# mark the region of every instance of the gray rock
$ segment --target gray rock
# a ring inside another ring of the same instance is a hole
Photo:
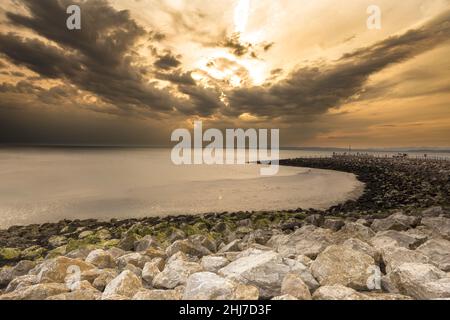
[[[358,223],[350,222],[346,222],[344,226],[340,230],[334,234],[333,239],[333,243],[342,243],[350,238],[356,238],[363,241],[369,241],[375,234],[370,228]]]
[[[388,231],[378,232],[370,241],[374,243],[382,243],[378,240],[381,238],[389,238],[392,239],[396,242],[396,246],[398,246],[414,250],[415,249],[422,244],[423,244],[427,237],[422,237],[416,236],[412,233],[402,232],[391,230]],[[386,242],[387,243],[390,241],[387,239]]]
[[[202,271],[200,264],[194,262],[190,262],[180,258],[181,259],[170,260],[167,262],[165,267],[163,271],[155,276],[153,281],[153,285],[155,288],[168,289],[172,289],[176,287],[181,285],[185,285],[188,278],[191,274]]]
[[[254,286],[259,289],[261,298],[265,299],[280,295],[281,291],[281,284],[283,279],[290,270],[288,266],[284,264],[281,256],[275,252],[271,251],[267,251],[262,253],[240,258],[232,262],[225,267],[219,270],[219,274],[232,280],[245,284]]]
[[[232,241],[223,247],[219,250],[219,253],[230,252],[234,252],[241,251],[241,246],[240,248],[241,240],[239,239],[237,239]]]
[[[116,259],[116,262],[119,268],[122,269],[128,264],[131,264],[141,269],[144,267],[145,263],[150,262],[152,259],[148,256],[144,254],[136,252],[132,252],[134,253],[130,253],[123,255]]]
[[[88,256],[86,257],[85,261],[88,263],[92,264],[101,269],[109,268],[113,268],[117,265],[116,264],[112,255],[109,253],[101,249],[97,249],[90,252]]]
[[[450,279],[446,273],[429,264],[409,263],[404,263],[392,271],[390,276],[393,282],[402,294],[413,297],[413,298],[422,300],[427,299],[431,299],[450,298]]]
[[[429,228],[438,235],[443,238],[450,241],[450,219],[442,217],[427,217],[422,219],[422,224],[428,227]]]
[[[414,227],[420,222],[420,218],[413,216],[407,216],[400,212],[398,212],[384,219],[380,219],[374,220],[371,226],[372,229],[377,232],[382,231],[392,230],[399,231],[404,231],[410,228]]]
[[[103,292],[108,284],[114,279],[118,276],[118,274],[117,270],[113,269],[103,269],[101,274],[93,280],[92,285],[92,286],[98,290]]]
[[[37,284],[37,276],[35,275],[24,275],[22,276],[18,276],[11,280],[8,285],[5,291],[5,293],[9,293],[14,291],[17,290],[23,289],[32,285]]]
[[[57,258],[45,261],[29,272],[37,275],[37,281],[40,283],[63,283],[66,277],[78,272],[82,273],[84,271],[96,268],[93,265],[80,260],[67,258],[68,257],[57,257]]]
[[[284,295],[289,295],[294,297],[299,300],[312,300],[311,294],[308,287],[304,282],[302,278],[298,274],[292,273],[288,273],[283,280],[281,288],[281,293]]]
[[[154,261],[152,260],[151,262],[147,262],[142,270],[142,279],[147,283],[151,285],[153,281],[153,280],[161,271],[158,265],[158,261]]]
[[[69,291],[65,284],[58,283],[41,283],[43,284],[38,284],[22,288],[6,294],[0,296],[0,300],[44,300],[48,297],[67,292]]]
[[[368,290],[368,282],[372,273],[370,271],[376,268],[374,259],[369,255],[359,251],[354,250],[346,246],[340,245],[338,246],[334,245],[329,247],[318,256],[311,266],[311,271],[313,275],[319,282],[323,286],[336,285],[340,285],[352,288],[358,290]]]
[[[211,237],[207,237],[203,235],[192,235],[194,236],[190,236],[189,239],[194,245],[203,247],[207,249],[211,252],[216,252],[217,250],[217,245],[215,241]]]
[[[316,279],[313,276],[310,271],[311,270],[299,261],[294,259],[284,258],[283,261],[286,265],[290,268],[289,273],[294,274],[299,276],[302,280],[308,287],[311,292],[313,292],[320,286]]]
[[[398,267],[405,263],[422,263],[427,264],[429,261],[428,257],[417,251],[410,250],[402,247],[388,247],[381,250],[382,259],[386,267],[386,272],[389,273]]]
[[[174,290],[154,290],[142,289],[136,293],[133,297],[132,300],[136,300],[157,301],[172,301],[181,300],[182,296],[182,292],[181,291],[176,289]]]
[[[64,245],[67,244],[68,240],[65,236],[62,236],[57,235],[50,237],[48,240],[49,245],[54,248],[56,248]]]
[[[77,290],[72,292],[64,293],[48,297],[46,300],[59,300],[64,301],[62,300],[75,301],[85,301],[100,300],[102,296],[101,292],[97,290],[87,289],[89,290]]]
[[[294,258],[299,255],[304,255],[313,259],[328,246],[332,243],[332,231],[327,229],[317,228],[311,225],[300,228],[290,235],[276,235],[271,238],[267,244],[278,252],[284,257],[290,257]]]
[[[420,246],[417,250],[429,258],[430,262],[435,265],[439,267],[442,271],[450,272],[450,241],[443,239],[432,239]]]
[[[341,285],[335,285],[331,286],[323,286],[314,292],[313,296],[313,300],[365,300],[365,296],[351,288],[346,287]]]
[[[166,249],[166,253],[169,257],[177,253],[178,252],[182,252],[188,255],[199,257],[212,254],[210,253],[212,252],[198,243],[194,243],[188,239],[184,239],[186,240],[178,240],[176,241],[170,246]]]
[[[377,262],[379,262],[381,258],[381,256],[380,252],[373,247],[371,246],[367,243],[358,239],[352,238],[350,238],[343,243],[343,245],[348,247],[352,249],[366,254],[370,256]]]
[[[137,241],[134,244],[134,250],[137,252],[141,252],[145,251],[150,248],[157,248],[159,245],[155,239],[151,236],[148,235]]]
[[[445,213],[445,212],[441,206],[435,206],[422,211],[421,215],[431,217],[437,217],[440,215]]]
[[[236,286],[233,282],[229,280],[210,272],[199,272],[191,275],[187,280],[186,287],[183,298],[185,300],[233,300]]]
[[[201,265],[203,269],[204,270],[210,272],[216,272],[220,269],[226,266],[226,265],[231,262],[227,259],[223,257],[217,256],[204,256],[201,261]]]
[[[118,276],[109,283],[108,284],[103,292],[103,296],[116,295],[126,296],[130,298],[134,296],[142,287],[141,281],[135,274],[128,270],[125,270]]]
[[[323,228],[332,230],[332,231],[336,232],[340,230],[345,224],[343,220],[339,219],[326,219],[323,224]]]

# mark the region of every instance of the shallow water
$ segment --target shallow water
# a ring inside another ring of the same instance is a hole
[[[176,214],[193,214],[210,212],[295,209],[300,207],[322,209],[356,196],[361,189],[361,185],[352,174],[329,171],[286,167],[281,167],[278,175],[271,177],[260,177],[258,165],[209,166],[205,165],[189,166],[174,166],[170,160],[170,149],[2,149],[0,153],[0,229],[13,225],[50,222],[65,219],[79,219],[94,218],[99,219],[124,218]],[[298,156],[298,152],[288,151],[282,157]]]

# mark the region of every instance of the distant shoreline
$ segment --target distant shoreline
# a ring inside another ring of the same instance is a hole
[[[291,147],[287,146],[285,147],[280,147],[280,150],[291,151],[306,151],[329,152],[346,152],[355,153],[359,152],[382,153],[384,152],[389,153],[401,152],[412,153],[450,153],[450,147],[398,147],[388,148],[384,147],[376,148],[351,148],[349,152],[349,148],[331,147]],[[0,144],[0,150],[3,149],[171,149],[173,145],[94,145],[76,145],[78,144],[70,145],[46,144]]]

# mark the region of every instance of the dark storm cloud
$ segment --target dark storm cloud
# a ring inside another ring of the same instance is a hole
[[[176,68],[181,65],[181,61],[176,57],[170,53],[167,53],[163,55],[158,57],[158,59],[154,62],[154,66],[160,69],[167,70],[174,68]]]
[[[170,82],[177,85],[182,85],[195,86],[196,84],[195,80],[191,77],[192,72],[183,72],[179,70],[177,70],[168,73],[160,72],[155,73],[155,77],[161,80],[169,81]]]
[[[240,41],[240,35],[238,34],[234,34],[230,37],[228,37],[223,41],[219,44],[219,45],[226,48],[231,49],[232,53],[236,55],[237,56],[243,56],[247,54],[251,49],[252,45],[248,43],[244,43]]]
[[[54,44],[46,43],[38,39],[22,38],[14,34],[0,34],[0,52],[15,64],[24,66],[45,78],[60,79],[98,96],[126,112],[133,113],[142,109],[146,112],[170,113],[179,108],[185,108],[185,103],[190,104],[192,114],[197,114],[195,102],[212,98],[208,92],[202,100],[197,94],[201,89],[193,90],[194,96],[187,99],[180,99],[171,94],[169,90],[158,88],[143,77],[145,70],[152,67],[140,64],[134,50],[136,42],[146,36],[152,40],[160,40],[164,37],[153,31],[147,32],[132,19],[128,11],[117,11],[104,0],[89,0],[79,2],[82,10],[82,30],[69,31],[65,26],[67,16],[65,8],[74,1],[62,0],[24,0],[23,4],[28,8],[30,15],[10,13],[6,14],[13,26],[30,29],[42,37],[51,40]],[[177,67],[181,64],[174,55],[167,53],[156,61],[155,66],[165,70]],[[204,104],[198,105],[199,113],[204,114]]]
[[[214,114],[218,110],[219,110],[225,106],[223,102],[219,98],[221,94],[220,90],[216,89],[208,88],[208,89],[197,86],[187,85],[179,85],[178,87],[179,91],[189,96],[190,98],[190,103],[185,105],[182,109],[181,107],[179,111],[187,115],[192,114],[192,110],[196,109],[195,110],[198,115],[203,116],[209,116]]]
[[[367,81],[370,76],[396,63],[403,62],[437,46],[450,39],[450,10],[420,28],[409,31],[401,35],[392,37],[368,47],[362,48],[346,55],[331,65],[318,65],[314,67],[302,67],[292,73],[285,79],[271,86],[243,88],[227,92],[231,108],[227,111],[228,115],[236,116],[245,112],[260,116],[285,117],[285,119],[323,114],[330,108],[337,107],[349,101],[362,92]]]

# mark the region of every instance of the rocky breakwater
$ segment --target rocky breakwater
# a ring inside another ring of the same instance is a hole
[[[342,212],[351,212],[363,215],[376,212],[382,213],[390,209],[423,208],[439,205],[450,205],[450,161],[415,159],[379,158],[371,157],[341,156],[331,158],[290,159],[281,161],[281,165],[305,167],[342,171],[355,174],[360,181],[364,182],[366,186],[364,194],[357,201],[349,201],[326,210],[329,215]]]
[[[64,230],[44,241],[52,243],[53,249],[45,247],[45,255],[29,255],[29,248],[15,249],[16,260],[12,260],[0,270],[0,300],[46,299],[53,300],[249,300],[265,299],[286,300],[374,300],[441,299],[450,298],[450,213],[446,208],[435,207],[413,213],[394,210],[385,218],[358,219],[353,217],[334,217],[318,214],[306,215],[290,213],[287,222],[280,217],[271,219],[269,214],[253,215],[239,214],[196,218],[192,221],[180,218],[158,224],[147,224],[143,221],[116,223],[112,225],[94,225],[94,230],[75,226],[78,222],[59,225]],[[1,248],[2,261],[11,258],[12,252]]]

